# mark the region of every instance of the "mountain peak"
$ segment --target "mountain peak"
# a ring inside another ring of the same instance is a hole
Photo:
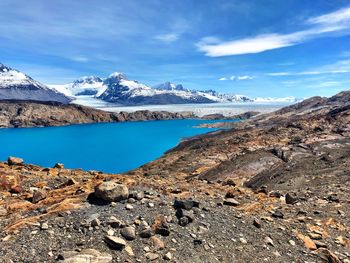
[[[55,101],[66,104],[72,100],[63,94],[56,91],[51,90],[46,86],[19,71],[6,66],[1,63],[0,66],[0,100],[25,100],[48,101]]]
[[[115,78],[119,80],[124,79],[126,79],[126,76],[121,72],[115,72],[111,74],[110,74],[108,78]]]

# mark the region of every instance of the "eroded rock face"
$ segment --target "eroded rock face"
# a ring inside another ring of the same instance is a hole
[[[124,200],[128,198],[129,194],[128,188],[124,185],[116,181],[106,181],[108,182],[104,182],[99,185],[95,187],[95,196],[103,200],[110,202],[116,202]]]

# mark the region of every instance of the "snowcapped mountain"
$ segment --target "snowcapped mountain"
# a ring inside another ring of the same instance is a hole
[[[201,91],[204,93],[212,96],[217,99],[218,102],[251,102],[254,101],[250,98],[244,95],[232,95],[228,94],[220,93],[214,90],[209,90],[205,91]]]
[[[154,89],[160,90],[177,91],[190,91],[189,89],[185,89],[181,84],[175,84],[170,82],[167,82],[153,86]]]
[[[6,66],[0,63],[0,100],[24,100],[47,101],[52,101],[59,102],[65,104],[70,103],[71,99],[65,95],[57,91],[53,90],[46,86],[34,80],[30,77],[26,75],[21,72]]]
[[[183,85],[169,82],[162,83],[151,87],[134,80],[129,80],[123,73],[115,72],[104,79],[99,77],[93,76],[83,77],[71,83],[63,85],[48,85],[52,88],[72,98],[78,99],[82,96],[98,99],[102,101],[124,105],[149,105],[199,103],[251,102],[294,102],[298,100],[293,97],[281,98],[259,98],[253,99],[243,95],[233,95],[221,93],[214,90],[208,90],[204,91],[192,90],[183,87]]]
[[[110,102],[126,105],[158,104],[172,104],[195,103],[206,103],[217,102],[217,98],[215,98],[209,94],[205,94],[204,92],[192,91],[186,89],[181,85],[176,85],[169,82],[155,86],[157,88],[152,88],[137,81],[129,80],[122,73],[114,73],[104,80],[104,84],[108,87],[98,98]]]
[[[269,103],[273,102],[288,103],[292,103],[302,101],[303,99],[298,98],[291,96],[287,97],[280,98],[262,97],[258,97],[254,99],[254,102]]]
[[[60,92],[64,93],[65,95],[74,97],[75,96],[89,95],[93,96],[102,94],[105,90],[107,88],[104,84],[103,80],[101,78],[94,76],[85,76],[71,83],[62,85],[49,85],[49,87],[53,88]]]

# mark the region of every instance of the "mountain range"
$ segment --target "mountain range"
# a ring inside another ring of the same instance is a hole
[[[60,103],[67,104],[76,99],[82,96],[88,96],[104,101],[121,105],[127,105],[131,106],[136,105],[178,104],[193,103],[246,102],[296,102],[297,98],[289,97],[280,99],[270,98],[262,98],[252,99],[243,95],[232,95],[220,93],[214,90],[209,90],[203,91],[186,89],[183,85],[167,82],[150,87],[135,80],[129,80],[123,73],[117,72],[110,74],[107,78],[103,78],[96,76],[91,76],[83,77],[67,84],[59,85],[45,85],[33,79],[27,75],[19,71],[6,66],[0,63],[0,100],[25,100],[48,101],[56,101]]]
[[[183,85],[167,82],[150,87],[135,80],[130,80],[122,73],[116,72],[111,74],[105,79],[94,76],[83,77],[71,83],[63,85],[49,85],[53,88],[67,95],[67,96],[76,97],[83,95],[91,96],[108,102],[126,105],[166,104],[200,103],[232,102],[235,101],[252,101],[249,97],[241,95],[232,95],[222,94],[212,90],[204,91],[191,90],[183,87]]]

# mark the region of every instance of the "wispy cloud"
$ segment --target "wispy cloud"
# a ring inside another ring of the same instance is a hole
[[[266,75],[271,76],[302,76],[313,75],[334,74],[343,74],[350,73],[350,59],[348,60],[342,60],[338,61],[335,63],[327,65],[320,66],[320,67],[308,70],[296,72],[274,72],[266,73]]]
[[[159,40],[166,43],[171,43],[175,41],[179,38],[179,34],[173,33],[168,33],[170,34],[165,34],[156,36],[155,39],[158,40]]]
[[[308,40],[326,36],[332,33],[343,34],[349,34],[350,20],[350,7],[348,7],[334,12],[319,16],[309,18],[305,23],[309,28],[308,29],[287,34],[281,34],[275,33],[259,35],[249,38],[245,38],[236,40],[219,42],[215,43],[208,41],[208,37],[204,38],[196,44],[200,52],[204,52],[206,56],[212,57],[216,57],[237,55],[257,53],[280,48],[301,44]]]
[[[235,81],[251,80],[255,77],[247,75],[237,76],[233,76],[235,75],[228,77],[222,77],[218,79],[221,81],[226,81],[228,80]]]

